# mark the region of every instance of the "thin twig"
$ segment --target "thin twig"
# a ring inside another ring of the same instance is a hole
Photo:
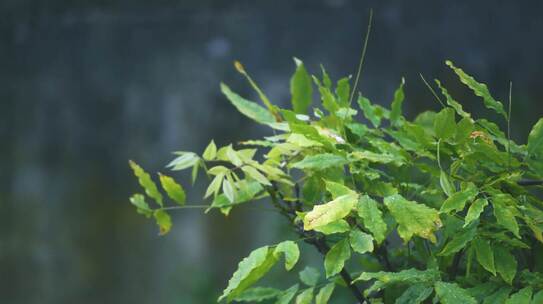
[[[426,80],[422,74],[419,74],[422,80],[427,87],[430,91],[432,94],[436,99],[444,108],[446,107],[442,100],[439,97],[435,91]]]
[[[368,24],[362,51],[361,56],[356,75],[353,87],[349,101],[349,104],[351,104],[353,99],[356,92],[357,85],[358,85],[364,61],[368,43],[371,31],[373,16],[373,9],[370,9]]]

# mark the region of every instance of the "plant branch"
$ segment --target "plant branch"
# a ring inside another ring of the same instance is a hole
[[[303,223],[295,224],[294,220],[296,217],[296,211],[302,211],[299,199],[299,187],[295,187],[296,201],[292,204],[282,200],[282,196],[278,189],[274,182],[272,186],[268,189],[273,205],[280,210],[283,215],[293,224],[296,231],[305,242],[312,245],[324,256],[330,249],[323,237],[319,237],[315,231],[307,231],[303,229]],[[352,279],[349,273],[345,267],[339,273],[353,295],[358,301],[360,304],[364,303],[365,299],[362,293],[355,284],[352,283]]]

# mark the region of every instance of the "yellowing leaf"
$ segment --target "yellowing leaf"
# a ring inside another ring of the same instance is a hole
[[[129,160],[129,164],[133,171],[135,176],[138,178],[139,183],[144,189],[147,195],[155,200],[158,205],[163,206],[163,199],[161,194],[158,190],[156,184],[152,180],[149,174],[137,164],[133,161]]]
[[[340,196],[350,194],[356,194],[356,192],[344,185],[339,183],[326,180],[325,179],[325,183],[327,191],[331,194],[333,199],[334,199]]]
[[[186,195],[182,186],[177,183],[176,183],[174,179],[168,176],[161,174],[159,174],[159,178],[162,186],[170,198],[174,201],[180,205],[184,205],[186,200]]]
[[[210,161],[215,159],[217,154],[217,148],[213,140],[209,143],[209,144],[204,151],[202,156],[205,160]]]
[[[168,233],[170,231],[172,224],[171,219],[168,213],[162,209],[157,209],[159,210],[155,210],[154,215],[153,213],[156,222],[159,227],[160,232],[159,233],[160,235],[164,235]]]
[[[324,265],[327,278],[337,274],[343,269],[345,262],[350,258],[351,254],[350,247],[348,239],[343,239],[335,244],[328,252],[325,257]]]
[[[436,239],[434,233],[442,224],[437,210],[415,202],[407,200],[400,195],[396,194],[385,198],[384,203],[398,224],[398,233],[405,243],[415,235],[428,239],[435,243]]]
[[[316,227],[320,227],[341,219],[348,215],[354,207],[356,202],[358,198],[358,194],[348,194],[339,197],[332,201],[325,204],[318,205],[314,206],[313,210],[307,213],[304,218],[304,230],[312,230]]]

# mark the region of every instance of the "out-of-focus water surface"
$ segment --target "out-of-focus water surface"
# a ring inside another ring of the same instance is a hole
[[[174,227],[169,235],[160,238],[153,223],[136,214],[126,197],[139,189],[126,164],[132,158],[151,172],[162,171],[175,150],[193,150],[200,153],[212,137],[219,144],[270,134],[268,130],[256,126],[237,113],[218,91],[221,80],[243,95],[255,99],[254,93],[232,67],[232,61],[239,58],[273,101],[283,105],[289,101],[288,81],[294,69],[293,55],[304,60],[312,72],[317,73],[322,62],[334,78],[355,73],[370,6],[375,9],[374,24],[360,89],[375,102],[387,105],[402,76],[407,77],[405,111],[410,118],[423,109],[439,109],[418,75],[440,78],[466,107],[480,116],[488,116],[480,101],[463,88],[443,63],[447,58],[488,84],[496,97],[506,101],[510,79],[514,82],[512,125],[513,138],[524,142],[532,124],[543,114],[540,92],[543,61],[543,20],[540,15],[543,5],[540,1],[457,1],[453,2],[401,1],[380,2],[339,0],[297,1],[45,1],[3,0],[0,5],[0,303],[213,303],[240,259],[256,246],[276,243],[284,234],[280,215],[243,206],[226,218],[218,214],[203,215],[202,209],[174,213]],[[200,203],[205,184],[199,183],[188,192],[189,202]],[[186,185],[190,184],[187,174],[172,173]]]

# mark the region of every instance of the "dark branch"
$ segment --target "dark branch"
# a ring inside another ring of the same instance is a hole
[[[299,199],[299,186],[295,186],[296,201],[292,203],[282,200],[282,195],[278,190],[277,186],[273,183],[273,187],[268,188],[268,192],[270,195],[273,205],[280,210],[283,215],[293,224],[299,236],[304,239],[305,242],[312,245],[324,256],[330,249],[324,238],[319,236],[313,231],[305,231],[303,228],[303,224],[294,224],[294,220],[296,216],[296,211],[302,211],[302,205]],[[352,283],[352,278],[345,267],[341,270],[340,275],[355,298],[357,299],[360,304],[364,303],[365,299],[362,293],[355,284]]]

